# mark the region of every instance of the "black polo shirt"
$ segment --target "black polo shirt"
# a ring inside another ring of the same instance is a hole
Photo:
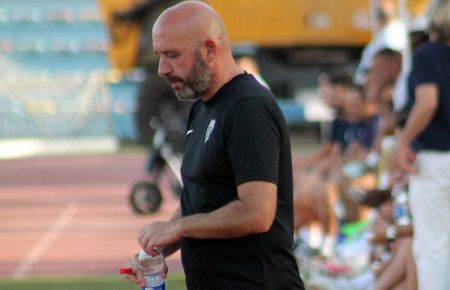
[[[293,243],[293,217],[291,156],[289,135],[284,118],[273,96],[249,74],[240,74],[226,84],[207,102],[199,101],[193,105],[189,118],[184,157],[181,170],[184,186],[181,198],[181,207],[183,216],[214,211],[237,198],[237,186],[248,181],[268,181],[278,185],[276,216],[273,224],[268,232],[239,238],[227,239],[205,239],[183,238],[181,242],[182,262],[185,270],[187,287],[191,290],[254,289],[279,290],[294,289],[304,289],[292,251]]]

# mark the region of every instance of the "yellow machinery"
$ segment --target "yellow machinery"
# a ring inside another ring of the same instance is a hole
[[[207,0],[209,4],[214,7],[223,18],[228,29],[233,42],[250,42],[264,46],[357,46],[362,46],[370,40],[371,34],[371,26],[369,14],[369,0],[257,0],[253,1],[231,0]],[[413,12],[413,16],[422,10],[427,1],[419,0],[407,1],[408,10]]]
[[[424,0],[204,0],[221,14],[227,28],[236,55],[252,54],[258,63],[262,75],[270,85],[272,91],[277,97],[290,99],[287,111],[291,110],[290,115],[295,117],[293,123],[319,120],[323,117],[311,117],[307,111],[290,105],[292,99],[303,101],[315,98],[315,89],[318,74],[325,70],[338,70],[350,72],[354,69],[360,57],[362,48],[370,41],[374,25],[370,16],[381,1],[390,1],[399,7],[402,17],[413,17],[423,11],[428,1]],[[152,52],[151,29],[153,23],[163,9],[182,1],[172,0],[98,0],[110,34],[110,44],[109,55],[112,66],[116,72],[125,73],[135,67],[145,67],[146,77],[139,90],[137,117],[141,136],[147,136],[146,129],[150,120],[155,117],[162,119],[161,113],[166,111],[165,107],[172,108],[169,116],[177,115],[179,103],[174,97],[168,97],[171,93],[166,83],[157,76],[157,59]],[[117,14],[126,15],[119,22]],[[315,106],[302,105],[303,109]],[[145,17],[140,13],[144,11]]]
[[[223,18],[233,44],[248,44],[258,47],[281,49],[296,47],[362,47],[370,40],[371,36],[370,6],[372,1],[381,1],[379,0],[208,0],[204,1],[214,7]],[[108,25],[111,33],[110,59],[114,67],[124,71],[132,68],[135,64],[141,30],[139,24],[113,21],[112,13],[125,10],[146,1],[144,0],[97,0],[102,8],[103,18]],[[398,0],[405,3],[408,12],[413,16],[423,11],[427,0]]]
[[[112,64],[113,68],[118,69],[123,72],[125,72],[134,67],[136,63],[136,59],[139,45],[139,40],[141,36],[141,28],[140,23],[134,22],[135,23],[127,22],[115,21],[113,15],[116,12],[122,11],[130,9],[136,5],[138,1],[130,0],[121,1],[111,0],[97,0],[101,8],[102,18],[107,25],[110,39],[110,43],[108,52],[111,64]]]

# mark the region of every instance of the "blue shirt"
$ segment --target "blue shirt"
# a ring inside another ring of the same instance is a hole
[[[427,150],[450,151],[450,47],[442,42],[431,42],[423,45],[415,51],[413,59],[413,65],[410,77],[410,106],[414,105],[415,97],[415,90],[419,85],[426,84],[436,84],[438,87],[439,99],[438,106],[432,119],[426,128],[421,132],[413,143],[413,148],[417,150]]]
[[[378,127],[379,120],[378,116],[374,116],[367,120],[362,120],[355,122],[351,123],[344,119],[339,117],[334,120],[331,126],[331,130],[329,133],[327,140],[331,143],[336,143],[340,145],[342,153],[347,149],[348,145],[354,142],[358,142],[362,146],[367,149],[370,149],[374,141]]]

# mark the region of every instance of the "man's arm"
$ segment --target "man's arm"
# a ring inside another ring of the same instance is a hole
[[[197,214],[172,220],[165,222],[157,222],[149,224],[143,227],[139,233],[138,237],[138,241],[141,247],[149,252],[156,247],[163,247],[178,241],[183,237],[188,237],[202,239],[220,239],[235,238],[257,233],[265,232],[269,230],[275,217],[276,205],[277,186],[271,182],[259,181],[250,181],[242,184],[238,186],[238,198],[226,205],[210,213]]]
[[[159,249],[162,253],[164,257],[170,256],[171,255],[176,252],[180,248],[180,244],[179,241],[175,241],[174,243],[163,246],[165,247],[160,247]],[[172,216],[170,220],[176,220],[181,218],[182,216],[182,214],[180,206],[179,206]]]
[[[318,164],[316,163],[319,162],[323,159],[329,157],[330,153],[332,152],[333,144],[332,142],[326,141],[326,143],[322,144],[322,145],[319,150],[312,154],[309,160],[308,165]]]
[[[268,182],[255,181],[248,182],[238,186],[238,199],[219,209],[211,213],[192,215],[181,220],[181,232],[182,236],[202,239],[217,238],[234,238],[257,233],[267,232],[270,228],[274,220],[276,208],[276,195],[277,188],[275,184]]]
[[[311,154],[303,156],[301,156],[293,158],[293,167],[294,171],[297,170],[310,167],[317,164],[319,162],[330,154],[333,144],[330,142],[326,141],[319,149]]]
[[[416,171],[413,165],[416,156],[410,147],[411,142],[424,130],[431,120],[438,105],[438,87],[434,84],[428,83],[420,85],[416,88],[416,101],[409,117],[408,118],[405,128],[400,136],[397,148],[398,150],[397,161],[401,169],[409,173],[415,173]]]

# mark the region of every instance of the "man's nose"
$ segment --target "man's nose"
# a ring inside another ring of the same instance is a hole
[[[165,57],[161,57],[159,61],[158,74],[162,77],[169,75],[171,73],[171,69],[169,64],[168,63],[164,58]]]

